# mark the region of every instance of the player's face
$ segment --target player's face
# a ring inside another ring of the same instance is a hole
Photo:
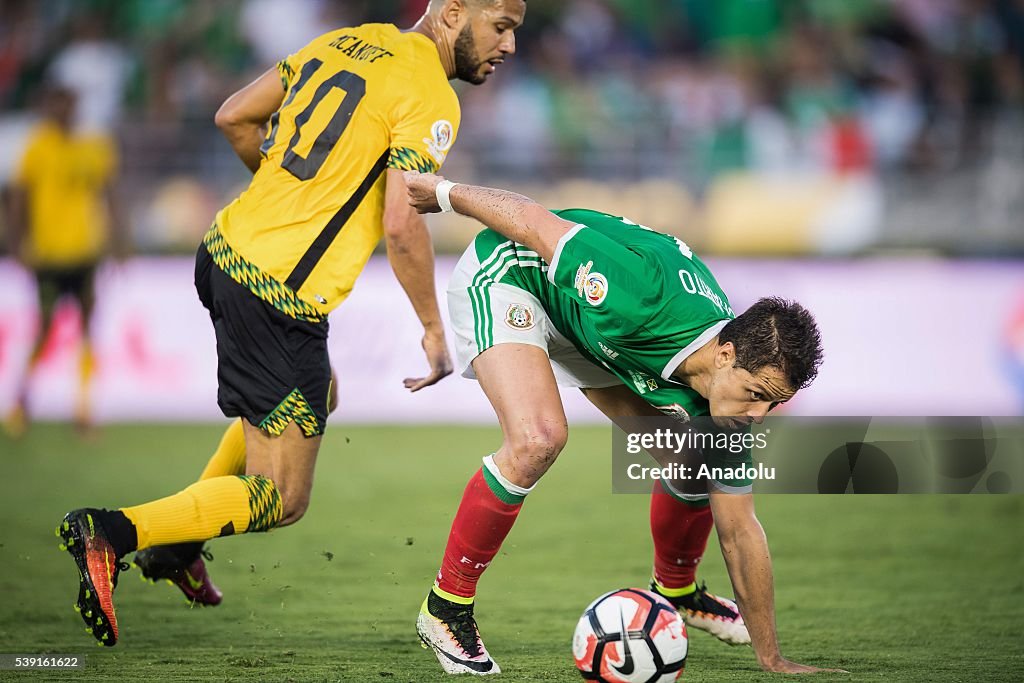
[[[734,361],[718,368],[715,372],[709,387],[709,394],[708,398],[713,419],[719,426],[738,427],[755,422],[759,425],[771,409],[777,405],[790,399],[795,393],[788,385],[781,371],[773,367],[766,367],[753,374],[744,369],[736,367]]]
[[[500,0],[492,5],[486,5],[470,12],[467,22],[457,37],[454,47],[456,77],[473,84],[482,84],[504,60],[505,56],[515,52],[515,38],[514,31],[522,24],[526,8],[524,0]]]
[[[62,90],[58,90],[48,95],[44,102],[44,112],[54,121],[62,127],[66,128],[70,126],[75,110],[75,97],[70,91]]]

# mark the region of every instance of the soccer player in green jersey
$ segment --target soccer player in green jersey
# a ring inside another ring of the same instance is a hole
[[[417,631],[448,673],[492,674],[500,672],[482,642],[472,613],[477,583],[514,523],[523,502],[566,443],[567,423],[556,384],[576,386],[611,419],[670,414],[681,419],[710,415],[717,425],[736,427],[763,420],[768,412],[814,380],[822,358],[820,335],[813,317],[801,305],[775,298],[763,299],[737,317],[707,266],[680,240],[617,217],[582,209],[551,212],[526,197],[502,190],[452,183],[432,174],[406,173],[410,202],[421,213],[453,210],[488,225],[463,255],[449,285],[448,298],[459,368],[465,377],[476,378],[495,409],[503,434],[503,444],[470,479],[457,511],[439,573],[417,619]],[[705,481],[703,493],[684,493],[673,487],[658,487],[651,499],[651,523],[655,549],[652,589],[676,604],[687,623],[732,644],[752,644],[760,666],[769,671],[798,674],[821,670],[782,658],[776,635],[771,563],[765,536],[754,512],[750,481]],[[696,586],[695,571],[714,521],[739,606]]]

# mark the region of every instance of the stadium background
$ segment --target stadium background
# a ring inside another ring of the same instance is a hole
[[[828,355],[819,380],[789,408],[799,415],[1020,415],[1024,394],[1024,8],[1019,0],[531,0],[515,54],[483,88],[459,85],[464,125],[444,171],[451,178],[518,189],[549,205],[599,208],[680,236],[709,261],[738,311],[768,292],[800,299],[820,318]],[[11,523],[0,548],[0,586],[22,597],[0,623],[4,651],[86,651],[70,603],[71,570],[41,534],[68,509],[86,503],[122,505],[169,492],[198,473],[218,435],[212,331],[191,287],[191,254],[215,212],[246,184],[246,171],[211,122],[222,99],[309,38],[333,27],[371,20],[412,25],[424,1],[259,0],[0,0],[0,186],[8,180],[33,121],[40,84],[54,79],[81,89],[82,124],[111,131],[122,154],[117,188],[125,208],[133,256],[102,268],[94,333],[99,361],[92,394],[102,431],[84,443],[61,423],[72,411],[76,313],[64,308],[32,385],[31,406],[38,423],[23,441],[0,440],[6,474],[1,509]],[[400,379],[421,370],[416,323],[381,254],[333,318],[332,356],[340,371],[341,407],[327,436],[311,513],[299,527],[264,539],[222,542],[213,571],[231,599],[216,614],[181,613],[170,592],[127,585],[118,591],[126,636],[118,651],[90,657],[91,676],[111,679],[130,664],[145,678],[376,680],[388,674],[429,681],[434,666],[412,646],[410,619],[434,569],[461,485],[479,457],[497,443],[491,412],[475,384],[454,377],[418,396],[405,395]],[[794,656],[853,669],[853,680],[1019,680],[1023,509],[1017,497],[846,499],[771,496],[758,505],[776,556],[783,647]],[[484,581],[491,601],[483,632],[514,680],[573,680],[567,642],[577,611],[598,593],[624,583],[643,584],[649,555],[641,496],[608,496],[607,427],[575,428],[569,447],[510,540],[509,552]],[[0,257],[0,412],[9,409],[36,323],[34,281],[9,255]],[[688,678],[756,680],[752,659],[697,636]],[[432,219],[441,285],[478,226],[457,216]],[[578,396],[565,395],[572,423],[601,423]],[[727,579],[714,546],[703,574],[720,587]],[[368,604],[363,588],[385,580],[389,594]],[[396,509],[380,509],[385,490],[406,502]],[[948,613],[971,585],[970,607]],[[536,582],[524,606],[525,576]]]

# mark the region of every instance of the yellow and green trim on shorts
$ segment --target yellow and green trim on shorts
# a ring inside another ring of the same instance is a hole
[[[323,322],[327,317],[310,304],[300,298],[292,288],[265,273],[233,249],[224,238],[218,227],[215,223],[204,236],[203,241],[215,264],[233,280],[250,290],[255,295],[281,312],[297,320],[314,323]]]
[[[308,402],[299,389],[295,388],[258,425],[260,429],[274,436],[279,436],[285,429],[290,422],[295,422],[306,437],[318,436],[324,432],[324,426],[318,418]]]

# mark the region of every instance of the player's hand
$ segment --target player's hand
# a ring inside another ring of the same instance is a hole
[[[768,662],[764,661],[760,662],[761,667],[766,671],[777,673],[794,674],[837,673],[850,673],[842,669],[828,668],[822,668],[796,663],[779,656],[778,658]]]
[[[437,175],[412,171],[406,171],[403,175],[406,183],[410,205],[416,209],[418,213],[433,213],[441,210],[436,198],[436,187],[445,178]]]
[[[443,332],[427,332],[422,339],[422,346],[426,354],[430,368],[430,374],[422,378],[406,378],[403,383],[406,388],[413,392],[436,383],[448,375],[452,373],[452,364]]]

